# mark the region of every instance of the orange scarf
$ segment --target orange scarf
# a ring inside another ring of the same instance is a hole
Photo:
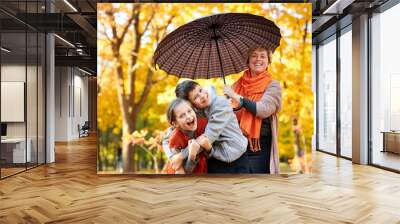
[[[234,85],[234,91],[240,95],[246,98],[256,102],[260,100],[272,79],[270,74],[266,71],[257,75],[253,77],[251,75],[250,70],[246,70],[236,83]],[[262,119],[252,114],[244,108],[243,108],[236,112],[236,115],[240,125],[242,131],[249,141],[250,150],[254,152],[260,151],[260,140],[259,142]]]

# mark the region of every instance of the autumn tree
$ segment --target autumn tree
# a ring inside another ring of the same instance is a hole
[[[161,26],[154,22],[154,18],[162,15],[156,15],[157,11],[157,5],[146,5],[136,3],[116,6],[116,4],[104,5],[104,15],[110,21],[104,28],[101,33],[107,40],[113,58],[112,65],[115,70],[117,78],[117,88],[119,107],[121,112],[122,122],[122,136],[131,135],[136,129],[136,125],[138,114],[142,108],[148,96],[153,84],[157,82],[154,78],[154,66],[150,60],[146,63],[140,64],[138,60],[141,48],[147,33],[152,33],[155,37],[156,44],[166,34],[166,30],[174,18],[174,14],[170,12],[168,21]],[[132,156],[134,152],[134,148],[132,142],[123,138],[122,145],[123,171],[128,172],[134,171],[134,166]],[[137,80],[139,67],[145,67],[145,85],[138,91]],[[123,22],[119,22],[118,17],[124,17],[128,18]],[[123,51],[129,51],[129,54],[124,54]]]

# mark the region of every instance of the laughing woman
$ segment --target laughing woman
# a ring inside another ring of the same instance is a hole
[[[281,108],[281,99],[282,93],[280,85],[278,81],[272,79],[271,75],[267,70],[271,60],[272,53],[269,49],[260,46],[255,48],[250,49],[247,58],[248,69],[243,74],[231,87],[227,86],[224,87],[224,93],[232,98],[234,104],[237,117],[243,134],[247,137],[249,142],[247,152],[251,170],[252,173],[266,173],[279,174],[278,135],[277,131],[278,123],[277,114]]]

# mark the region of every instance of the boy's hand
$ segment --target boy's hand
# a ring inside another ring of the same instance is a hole
[[[188,156],[190,160],[195,161],[197,155],[199,154],[200,150],[200,145],[196,142],[198,141],[191,139],[193,140],[189,140],[189,156]]]
[[[208,138],[204,135],[204,134],[200,136],[196,139],[199,145],[205,149],[207,150],[205,151],[210,151],[212,147],[212,145],[210,143]]]
[[[174,170],[178,170],[178,169],[182,168],[183,161],[184,159],[182,155],[182,153],[179,153],[175,155],[171,158],[172,167]]]

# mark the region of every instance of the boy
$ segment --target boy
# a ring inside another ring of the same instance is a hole
[[[209,92],[197,83],[191,80],[187,80],[177,85],[175,90],[176,96],[189,101],[197,110],[198,114],[206,117],[208,121],[204,134],[195,139],[199,145],[204,148],[209,157],[208,162],[208,173],[249,173],[249,167],[248,160],[245,154],[248,142],[246,137],[242,133],[239,127],[237,119],[233,111],[230,103],[225,96],[218,96],[212,91]],[[184,158],[189,157],[185,165],[185,171],[186,169],[189,173],[196,163],[194,155],[196,155],[198,151],[190,152],[186,148],[179,153],[174,153],[174,150],[169,148],[167,143],[168,139],[168,133],[163,142],[164,150],[173,163],[182,163]]]

